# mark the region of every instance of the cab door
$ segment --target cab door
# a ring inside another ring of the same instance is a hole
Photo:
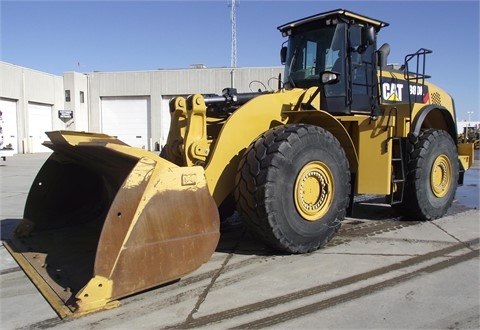
[[[375,101],[378,94],[377,85],[376,66],[374,58],[375,43],[367,46],[362,40],[362,27],[358,25],[354,25],[349,27],[348,42],[350,47],[348,47],[348,72],[350,76],[348,80],[349,84],[347,93],[350,101],[350,108],[352,113],[371,113]]]

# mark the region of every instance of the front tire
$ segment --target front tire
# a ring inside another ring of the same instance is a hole
[[[439,218],[446,214],[454,199],[458,183],[459,168],[458,161],[458,153],[454,142],[450,135],[445,131],[436,129],[429,129],[421,132],[416,141],[414,141],[408,165],[407,182],[404,201],[400,206],[400,211],[405,215],[413,217],[416,220],[431,220]]]
[[[240,163],[236,179],[235,197],[238,210],[246,226],[259,238],[274,248],[291,253],[307,253],[318,249],[331,240],[339,229],[341,220],[345,217],[350,191],[350,174],[347,160],[344,151],[337,139],[329,132],[317,126],[298,124],[291,124],[274,128],[266,132],[250,145]]]

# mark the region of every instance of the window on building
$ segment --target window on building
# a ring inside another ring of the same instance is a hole
[[[65,90],[65,100],[66,102],[70,102],[71,101],[70,94],[70,90]]]
[[[84,92],[82,91],[80,91],[80,103],[84,103]]]

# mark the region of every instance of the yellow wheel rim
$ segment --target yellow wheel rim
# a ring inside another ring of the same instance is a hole
[[[452,167],[450,161],[448,157],[442,154],[437,157],[434,162],[432,166],[431,177],[431,187],[432,191],[436,197],[440,198],[445,196],[449,190],[452,183]]]
[[[334,182],[332,173],[327,165],[319,161],[315,161],[307,164],[301,170],[296,179],[294,193],[295,204],[298,212],[303,218],[309,221],[315,221],[321,219],[328,211],[332,203],[334,192]]]

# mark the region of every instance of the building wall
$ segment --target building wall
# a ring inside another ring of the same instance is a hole
[[[461,134],[465,135],[465,129],[469,130],[473,130],[477,133],[480,132],[480,121],[465,121],[467,120],[463,121],[457,122],[457,131],[459,135]]]
[[[169,123],[168,100],[176,96],[185,96],[196,93],[209,94],[221,94],[222,88],[234,86],[240,92],[245,92],[277,88],[279,74],[284,71],[282,67],[257,68],[195,68],[187,69],[121,72],[96,72],[85,74],[74,72],[67,72],[62,76],[57,76],[6,63],[0,61],[0,100],[15,102],[18,134],[16,150],[20,153],[36,152],[37,148],[33,148],[32,135],[33,123],[29,123],[29,106],[34,107],[37,115],[40,109],[50,109],[51,124],[47,129],[85,131],[102,133],[102,100],[118,99],[119,101],[133,99],[146,99],[148,117],[146,130],[150,142],[147,148],[151,150],[163,144],[168,131]],[[71,111],[73,118],[60,117],[60,111]],[[69,99],[66,98],[66,91],[69,91]]]
[[[64,92],[69,91],[70,97],[70,101],[67,101],[65,94],[64,97],[64,110],[69,110],[73,111],[74,117],[70,120],[64,120],[64,129],[68,130],[85,131],[89,131],[89,93],[90,95],[88,84],[89,80],[88,75],[75,72],[68,72],[63,74],[64,88]]]
[[[40,147],[38,139],[47,139],[44,135],[39,137],[38,116],[40,115],[46,130],[71,130],[103,133],[102,128],[102,100],[109,101],[113,100],[124,101],[145,100],[147,117],[145,130],[140,135],[148,135],[148,142],[145,148],[155,150],[164,145],[168,131],[170,119],[168,101],[175,96],[185,96],[196,93],[209,94],[221,94],[222,88],[234,86],[240,92],[246,92],[278,88],[278,75],[283,71],[283,67],[253,68],[193,68],[187,69],[120,72],[95,72],[86,74],[75,72],[67,72],[59,76],[33,70],[0,61],[0,111],[4,112],[1,123],[3,134],[0,149],[12,143],[15,152],[22,153],[46,151]],[[479,122],[465,122],[457,122],[459,135],[465,127],[480,127]],[[59,111],[70,110],[74,118],[60,118]],[[126,112],[135,119],[134,111],[139,109],[133,109]],[[66,100],[66,91],[69,91],[70,99]],[[110,102],[110,116],[112,111]]]
[[[240,92],[248,92],[254,90],[269,88],[268,84],[270,79],[270,89],[275,89],[278,84],[278,74],[283,71],[283,67],[273,67],[269,68],[226,68],[202,69],[166,70],[135,72],[96,72],[89,75],[90,95],[90,116],[89,127],[91,132],[102,132],[102,120],[101,105],[102,98],[123,96],[136,97],[149,97],[150,104],[149,115],[149,129],[151,142],[150,149],[155,145],[164,145],[165,128],[169,124],[162,121],[169,120],[168,100],[176,96],[184,96],[197,93],[209,94],[208,93],[220,94],[224,88],[234,86]]]
[[[29,120],[29,105],[33,104],[49,106],[50,108],[51,127],[54,129],[62,129],[62,122],[56,115],[59,109],[63,108],[63,77],[44,73],[3,62],[0,62],[0,99],[15,102],[16,106],[17,131],[16,144],[16,150],[20,153],[26,153],[31,152],[30,147],[32,138],[30,129],[32,128],[34,123]],[[9,123],[4,124],[9,126]]]

